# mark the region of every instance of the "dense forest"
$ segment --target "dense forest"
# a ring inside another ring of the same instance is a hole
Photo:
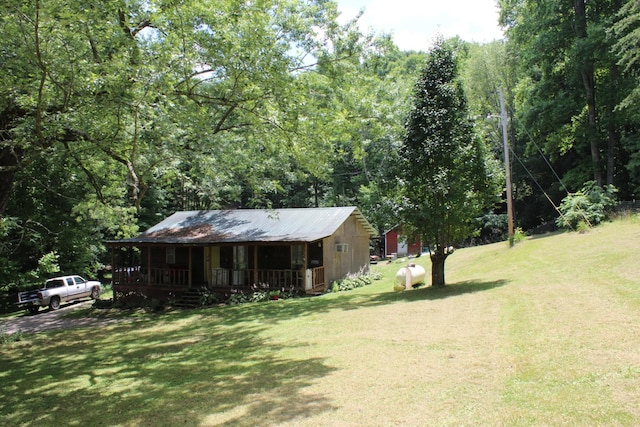
[[[103,241],[133,236],[177,210],[330,206],[357,205],[377,228],[382,231],[398,224],[397,207],[401,197],[396,172],[413,90],[425,61],[425,53],[398,50],[390,35],[362,32],[356,20],[340,25],[337,5],[331,0],[237,0],[133,1],[27,0],[0,4],[0,208],[0,288],[27,284],[56,269],[92,275],[108,261]],[[486,44],[447,40],[455,48],[474,132],[497,163],[488,173],[504,178],[502,138],[498,89],[505,89],[516,225],[526,231],[554,221],[561,199],[593,180],[598,186],[615,185],[619,199],[633,200],[640,189],[640,81],[640,7],[636,1],[562,1],[499,0],[498,5],[506,39]],[[504,238],[507,223],[503,195],[497,195],[493,208],[477,218],[478,241]]]

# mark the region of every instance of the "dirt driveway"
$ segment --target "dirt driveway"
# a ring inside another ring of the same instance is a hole
[[[93,304],[93,300],[79,302],[72,302],[67,304],[63,304],[58,310],[42,309],[36,314],[32,314],[27,311],[17,317],[5,320],[0,319],[0,332],[7,334],[12,334],[20,331],[23,333],[34,333],[46,331],[65,329],[83,327],[97,326],[116,322],[123,319],[71,318],[65,318],[64,315],[72,311],[89,307]]]

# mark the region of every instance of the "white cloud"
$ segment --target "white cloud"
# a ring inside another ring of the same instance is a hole
[[[481,42],[489,42],[504,37],[498,25],[498,11],[495,0],[447,0],[443,1],[395,0],[337,0],[343,22],[352,19],[362,7],[366,10],[360,21],[363,30],[372,30],[378,33],[391,33],[396,44],[403,50],[424,50],[428,49],[430,42],[437,33],[445,37],[460,36],[463,40]]]

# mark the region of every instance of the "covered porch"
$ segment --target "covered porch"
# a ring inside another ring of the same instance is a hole
[[[185,293],[204,292],[219,294],[222,298],[240,292],[245,293],[259,291],[292,291],[312,294],[324,291],[326,286],[321,241],[309,243],[230,245],[203,245],[199,246],[142,244],[125,246],[112,246],[112,280],[115,299],[136,295],[157,299],[178,298]]]

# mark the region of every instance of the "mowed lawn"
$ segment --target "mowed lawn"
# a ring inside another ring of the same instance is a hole
[[[553,426],[640,425],[640,220],[629,218],[601,226],[585,234],[562,233],[530,238],[511,249],[504,243],[458,250],[446,261],[447,287],[393,292],[392,279],[402,262],[374,266],[385,278],[353,291],[308,298],[137,316],[109,326],[27,335],[20,341],[0,346],[0,424],[8,426],[276,426]],[[112,316],[111,311],[87,311],[90,316]],[[414,260],[431,270],[427,256]]]

